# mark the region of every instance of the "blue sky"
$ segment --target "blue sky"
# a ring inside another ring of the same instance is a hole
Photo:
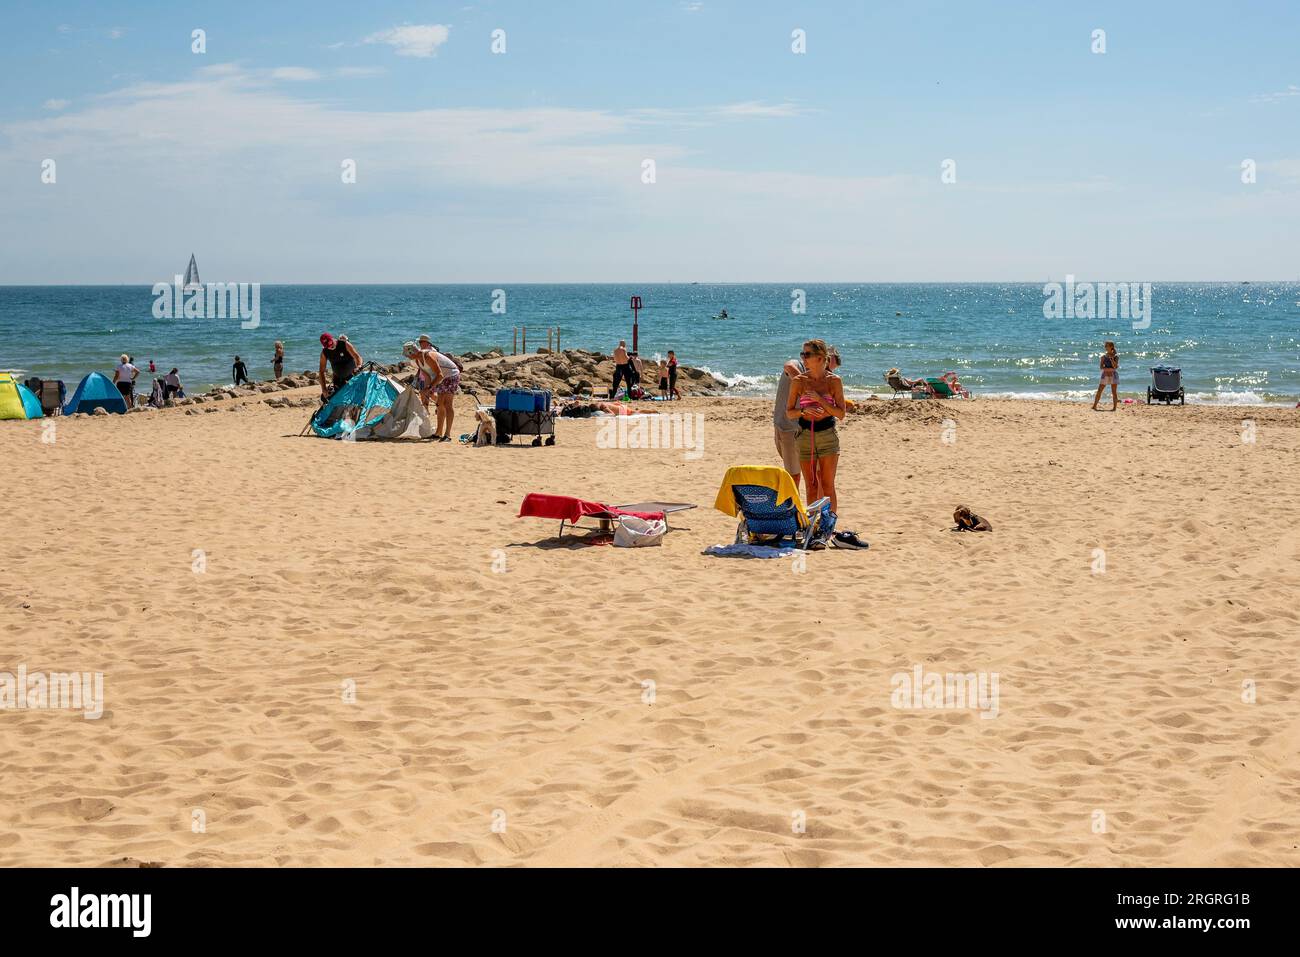
[[[160,281],[197,254],[206,278],[260,282],[797,281],[1046,280],[1065,276],[1136,281],[1300,279],[1294,252],[1300,239],[1300,15],[1295,4],[1123,3],[896,3],[641,0],[637,2],[73,3],[6,1],[0,51],[0,283]],[[1242,160],[1257,162],[1257,183],[1241,183]],[[791,52],[792,30],[806,31],[807,53]],[[341,182],[342,160],[356,160],[356,183]],[[206,53],[191,52],[193,29],[206,30]],[[1093,30],[1106,30],[1106,53],[1091,53]],[[956,183],[940,181],[945,159],[956,160]],[[491,53],[494,29],[505,30],[506,53]],[[56,182],[41,183],[43,160],[55,160]],[[642,183],[643,160],[655,160],[656,182]]]

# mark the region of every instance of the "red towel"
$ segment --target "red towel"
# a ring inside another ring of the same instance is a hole
[[[664,512],[638,512],[626,511],[599,503],[587,501],[572,497],[539,493],[529,493],[523,501],[519,513],[519,517],[533,517],[566,521],[573,523],[586,516],[631,516],[649,520],[665,520]]]

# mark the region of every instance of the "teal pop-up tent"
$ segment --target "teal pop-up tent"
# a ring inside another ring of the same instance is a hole
[[[399,388],[391,379],[377,372],[361,372],[353,377],[316,412],[310,423],[313,432],[320,437],[332,438],[345,436],[353,431],[374,426],[386,416],[396,401]]]

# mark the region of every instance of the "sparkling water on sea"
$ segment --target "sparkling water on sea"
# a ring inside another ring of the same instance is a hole
[[[259,327],[245,330],[236,319],[156,319],[150,286],[0,287],[0,368],[75,382],[89,370],[110,371],[123,351],[145,371],[151,358],[161,374],[176,366],[189,390],[230,382],[233,356],[241,355],[255,379],[270,377],[274,340],[284,340],[290,372],[317,367],[320,332],[347,333],[366,360],[397,361],[402,342],[427,331],[439,347],[456,353],[512,347],[512,330],[526,326],[529,350],[546,345],[547,327],[561,329],[561,346],[610,351],[621,337],[631,341],[630,295],[641,295],[640,353],[653,358],[673,348],[682,364],[704,366],[735,386],[737,394],[770,394],[777,372],[805,338],[820,337],[839,347],[849,394],[887,391],[881,375],[895,365],[908,377],[954,370],[980,395],[1090,400],[1098,380],[1097,361],[1105,339],[1115,339],[1121,355],[1121,393],[1144,396],[1151,364],[1181,365],[1188,401],[1245,404],[1295,403],[1300,394],[1300,282],[1242,284],[1155,283],[1150,328],[1134,329],[1130,319],[1045,318],[1042,284],[805,284],[806,312],[796,314],[790,284],[534,284],[503,287],[505,313],[493,312],[494,287],[485,285],[266,285],[261,288]]]

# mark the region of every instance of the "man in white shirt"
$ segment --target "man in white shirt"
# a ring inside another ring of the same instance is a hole
[[[131,363],[129,355],[123,354],[120,358],[120,362],[115,369],[114,378],[117,389],[121,393],[128,408],[134,407],[134,384],[140,373],[138,368]]]

